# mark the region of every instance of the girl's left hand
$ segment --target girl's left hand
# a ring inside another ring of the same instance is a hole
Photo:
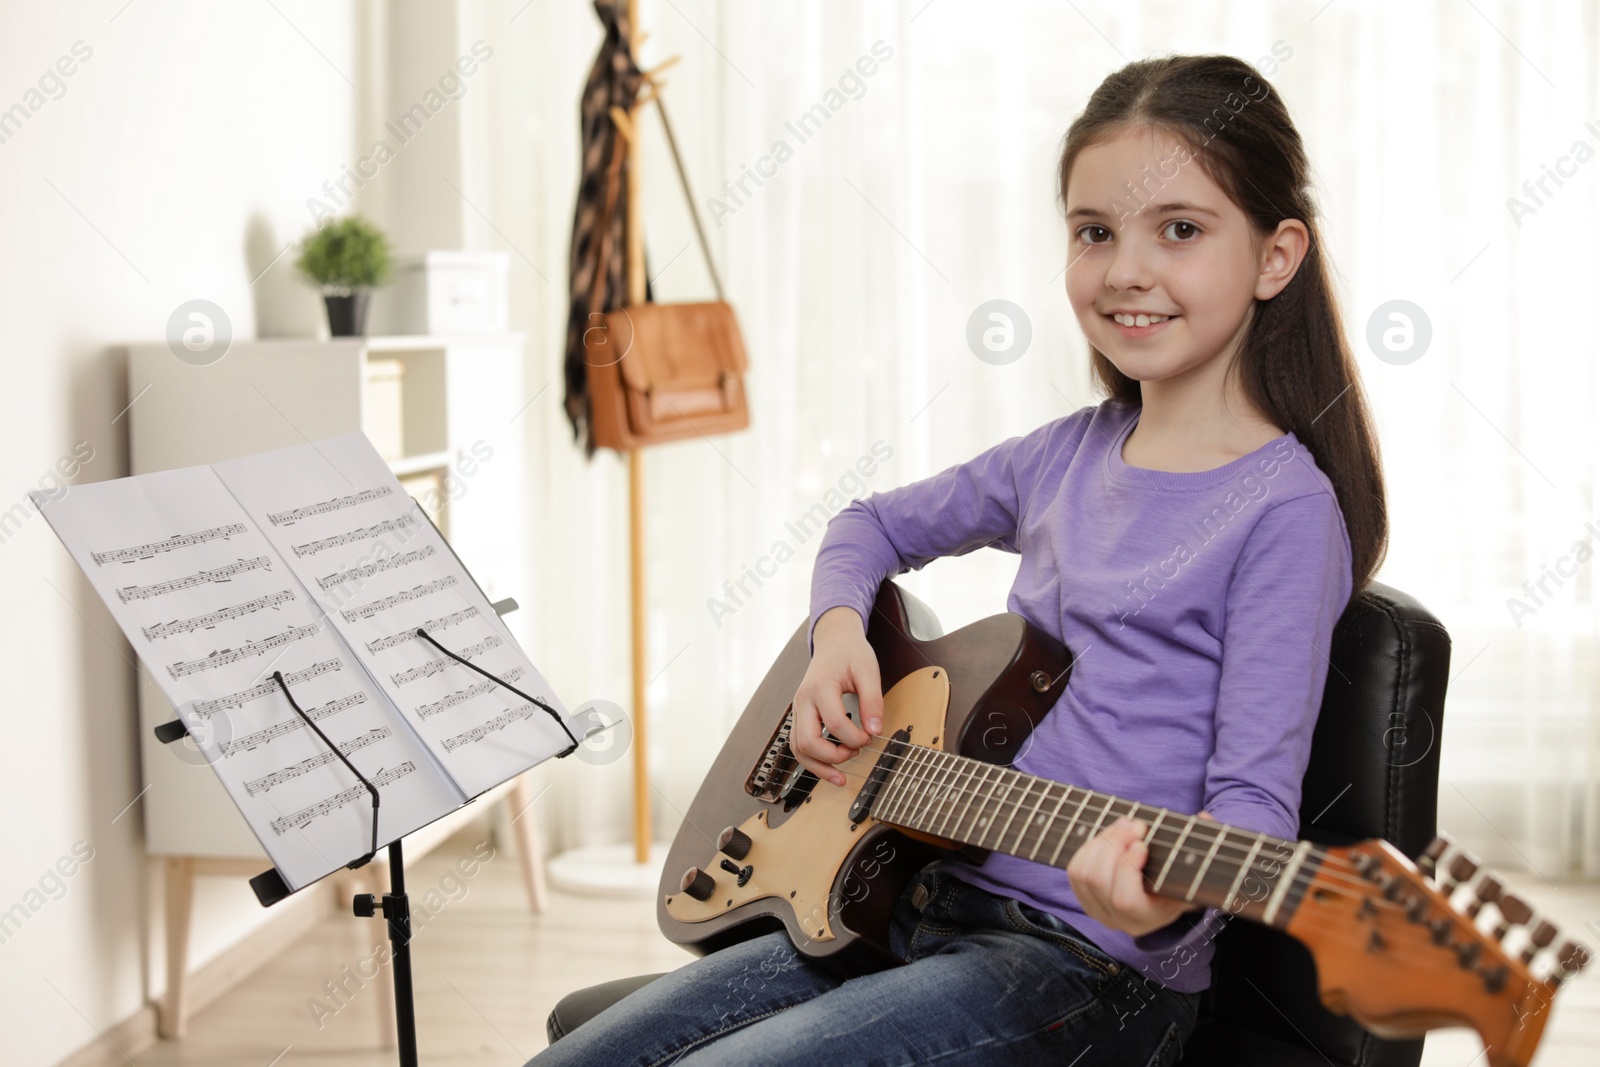
[[[1067,867],[1069,882],[1085,912],[1103,925],[1137,936],[1159,929],[1176,920],[1181,914],[1202,906],[1149,894],[1143,870],[1149,852],[1142,839],[1148,831],[1147,824],[1122,815],[1074,853]],[[1210,818],[1204,811],[1201,818]]]

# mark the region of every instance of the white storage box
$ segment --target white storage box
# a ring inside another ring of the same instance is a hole
[[[390,283],[376,290],[373,297],[373,332],[385,335],[429,335],[504,333],[507,325],[507,280],[510,256],[504,252],[431,251],[421,255],[395,258]]]

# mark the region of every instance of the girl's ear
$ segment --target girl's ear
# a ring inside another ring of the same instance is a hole
[[[1260,245],[1260,269],[1254,295],[1256,299],[1267,300],[1277,295],[1293,278],[1309,249],[1309,233],[1304,223],[1296,219],[1281,220],[1273,234],[1268,236]]]

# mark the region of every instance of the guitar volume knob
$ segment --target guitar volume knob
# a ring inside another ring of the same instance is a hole
[[[680,890],[697,900],[704,901],[710,898],[715,887],[714,879],[710,875],[696,867],[692,867],[685,871],[680,884]]]
[[[752,840],[747,834],[734,826],[728,826],[720,833],[717,843],[718,851],[736,860],[743,860],[751,848]]]

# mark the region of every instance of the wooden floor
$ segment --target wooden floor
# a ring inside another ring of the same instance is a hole
[[[544,1019],[555,1002],[572,989],[613,978],[672,969],[692,958],[659,936],[651,900],[587,898],[552,890],[548,912],[531,915],[514,858],[501,852],[419,928],[413,950],[421,1062],[429,1067],[517,1067],[546,1046]],[[397,1062],[394,1051],[375,1047],[374,1001],[380,987],[349,978],[374,951],[384,933],[381,921],[334,916],[193,1019],[188,1039],[163,1043],[131,1061],[138,1067],[391,1067]],[[1598,966],[1561,991],[1536,1067],[1592,1067],[1600,1041],[1600,973]],[[1572,932],[1600,948],[1600,885],[1560,887],[1512,877],[1513,888],[1524,888]],[[440,847],[408,870],[408,887],[416,908],[430,888],[449,892],[448,865],[470,854],[478,837],[464,835]],[[1470,1031],[1439,1031],[1429,1037],[1424,1064],[1435,1067],[1482,1067],[1482,1047]],[[323,984],[342,980],[350,992],[331,998]],[[312,1001],[324,1004],[320,1028]]]

